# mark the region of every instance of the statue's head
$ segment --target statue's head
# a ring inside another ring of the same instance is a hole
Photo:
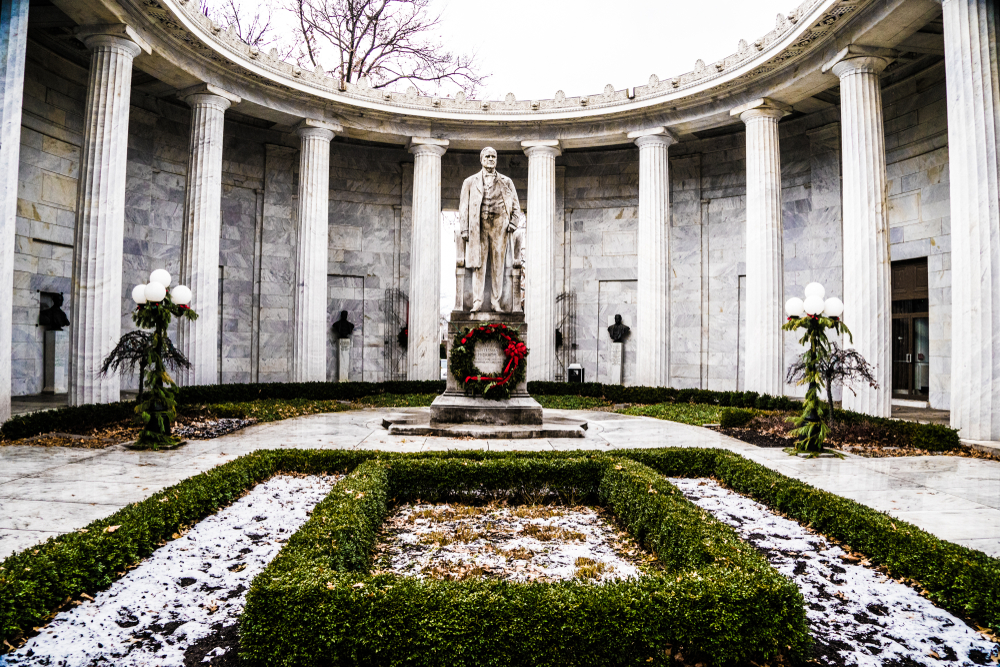
[[[497,159],[497,151],[491,147],[487,147],[482,150],[480,155],[481,163],[486,170],[491,172],[496,169]]]
[[[63,305],[64,301],[64,296],[60,293],[54,293],[51,298],[52,298],[54,308],[59,308]]]
[[[346,321],[348,317],[348,313],[346,310],[342,310],[340,314],[340,320],[342,321]]]
[[[622,317],[620,314],[616,314],[615,317],[615,324],[617,325],[621,325],[622,323]]]

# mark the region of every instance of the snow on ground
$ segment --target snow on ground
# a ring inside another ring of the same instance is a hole
[[[174,539],[90,601],[58,614],[46,628],[16,651],[0,658],[0,665],[37,665],[65,667],[111,665],[120,667],[154,665],[158,667],[183,666],[191,645],[234,625],[244,606],[245,595],[251,581],[272,560],[284,543],[305,521],[312,508],[328,494],[336,478],[277,476],[258,485],[234,504],[203,520],[178,539]],[[217,646],[199,656],[187,656],[195,665],[226,652]]]
[[[553,581],[577,578],[600,582],[639,576],[639,564],[649,558],[626,533],[615,530],[602,516],[603,511],[588,507],[542,506],[487,506],[410,504],[401,506],[385,525],[376,560],[376,569],[401,575],[447,579],[487,576],[513,581]]]
[[[714,481],[705,479],[669,479],[692,501],[735,529],[741,537],[765,553],[772,566],[798,585],[806,601],[807,615],[815,643],[815,659],[821,664],[865,667],[929,665],[947,664],[958,666],[994,664],[990,657],[998,647],[953,615],[935,606],[912,589],[862,565],[850,562],[852,556],[819,535],[792,521],[776,515],[759,503],[723,488]]]

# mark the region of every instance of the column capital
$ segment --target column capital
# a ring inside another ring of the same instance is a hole
[[[887,65],[899,55],[899,52],[893,49],[852,44],[842,50],[822,67],[822,73],[831,72],[837,76],[842,77],[857,72],[869,72],[877,74],[884,70]]]
[[[411,137],[408,148],[409,152],[417,156],[431,155],[440,156],[444,155],[450,143],[449,140],[430,137]]]
[[[296,134],[300,137],[310,136],[332,140],[336,134],[343,131],[342,127],[339,123],[307,118],[299,122],[295,127]]]
[[[562,153],[559,140],[526,140],[521,142],[522,149],[529,158],[535,155],[550,155],[553,157],[559,157]]]
[[[676,135],[667,128],[661,126],[627,133],[627,138],[633,139],[637,146],[641,148],[645,146],[658,145],[670,146],[678,141]]]
[[[730,115],[733,117],[738,117],[745,122],[757,118],[770,118],[779,119],[791,113],[793,110],[790,105],[768,98],[760,98],[746,103],[731,110]]]
[[[119,45],[132,51],[133,58],[142,53],[151,54],[151,45],[143,38],[129,25],[122,23],[116,24],[95,24],[77,27],[74,31],[75,36],[83,42],[91,50],[102,44]]]
[[[176,96],[191,106],[198,104],[224,105],[224,109],[233,104],[237,104],[242,101],[240,97],[215,85],[207,83],[202,83],[178,91]]]

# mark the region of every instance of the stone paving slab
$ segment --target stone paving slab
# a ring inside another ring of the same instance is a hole
[[[538,451],[596,450],[607,451],[622,448],[687,447],[718,447],[731,450],[774,470],[906,520],[938,536],[1000,557],[1000,461],[938,456],[872,459],[848,455],[845,459],[805,459],[789,456],[780,450],[755,447],[705,428],[649,418],[590,411],[545,411],[556,416],[586,419],[588,427],[585,438],[524,440],[477,440],[389,435],[380,423],[385,415],[400,409],[371,409],[309,416],[256,426],[210,441],[195,441],[170,452],[134,452],[118,446],[102,450],[0,446],[0,558],[60,533],[77,529],[127,503],[143,499],[159,489],[256,450],[287,448],[374,450],[405,452],[445,450]]]

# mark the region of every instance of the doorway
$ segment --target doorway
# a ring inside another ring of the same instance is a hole
[[[910,260],[892,262],[892,394],[894,398],[926,401],[929,396],[929,311],[927,257]]]

